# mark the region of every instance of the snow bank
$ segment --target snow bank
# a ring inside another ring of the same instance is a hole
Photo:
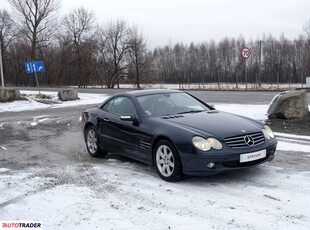
[[[0,112],[15,112],[27,110],[32,110],[46,108],[56,108],[74,106],[90,104],[98,104],[103,102],[108,96],[109,95],[103,94],[97,94],[79,93],[79,100],[62,102],[58,100],[57,92],[52,92],[42,91],[41,93],[52,97],[52,101],[54,101],[54,104],[46,104],[38,102],[35,100],[35,96],[38,95],[38,91],[21,91],[22,94],[26,95],[25,97],[29,100],[27,101],[16,101],[8,103],[1,103],[0,106]]]

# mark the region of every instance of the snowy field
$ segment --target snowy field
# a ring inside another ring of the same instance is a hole
[[[96,161],[84,155],[86,151],[83,143],[81,134],[78,128],[74,130],[64,131],[62,135],[53,139],[52,143],[62,140],[76,139],[75,146],[69,146],[74,154],[80,154],[78,161],[69,164],[64,163],[59,166],[37,168],[30,166],[22,170],[6,167],[2,167],[0,158],[0,221],[30,220],[43,222],[43,229],[209,229],[291,229],[306,230],[310,229],[310,159],[310,137],[280,133],[276,133],[279,142],[275,161],[254,168],[212,177],[191,177],[177,183],[168,183],[161,180],[153,169],[140,163],[109,158]],[[101,103],[108,95],[88,94],[79,93],[80,100],[61,104],[55,103],[50,105],[39,103],[33,100],[35,92],[21,91],[31,100],[0,104],[0,112],[32,110],[47,108],[54,108]],[[266,120],[267,105],[215,104],[217,109],[250,117],[262,121]],[[7,154],[11,150],[0,143],[0,154]],[[57,92],[41,92],[52,96],[56,103]],[[53,151],[60,153],[65,150],[58,146],[53,146]],[[25,121],[22,125],[31,127],[31,121]],[[0,124],[0,135],[4,128],[5,124]],[[295,165],[305,163],[301,169]],[[51,145],[47,140],[43,145]],[[39,123],[35,128],[41,128]]]
[[[57,92],[49,92],[41,91],[41,94],[47,95],[52,97],[51,101],[55,103],[53,104],[47,104],[41,103],[35,100],[35,96],[38,95],[38,91],[25,91],[21,90],[20,93],[26,96],[24,97],[28,99],[28,101],[18,101],[6,103],[1,103],[0,106],[0,112],[15,112],[13,111],[19,112],[17,111],[31,110],[49,108],[59,108],[71,106],[75,106],[89,104],[97,104],[102,102],[109,96],[100,94],[98,95],[94,94],[80,93],[78,94],[80,99],[81,100],[71,101],[61,102],[58,98],[57,94],[59,93]]]
[[[246,90],[246,88],[249,90],[279,90],[277,89],[284,90],[289,90],[297,88],[301,88],[305,86],[305,84],[270,84],[262,83],[260,88],[258,85],[254,83],[248,83],[247,85],[244,83],[239,83],[237,88],[236,84],[230,83],[220,83],[220,86],[217,82],[215,83],[201,83],[199,84],[195,83],[187,84],[185,83],[180,85],[178,84],[165,84],[167,83],[159,84],[142,84],[139,86],[143,89],[168,89],[166,88],[172,89],[205,90]],[[136,85],[128,84],[120,84],[120,88],[127,89],[136,89],[137,87]],[[89,86],[89,88],[103,88],[103,86]],[[70,86],[75,88],[78,86]]]

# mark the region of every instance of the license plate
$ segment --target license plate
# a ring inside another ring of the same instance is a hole
[[[266,149],[263,150],[251,153],[243,154],[240,155],[240,163],[253,161],[267,157],[266,156]]]

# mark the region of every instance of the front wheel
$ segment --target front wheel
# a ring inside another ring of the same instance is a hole
[[[155,165],[158,173],[161,178],[166,181],[171,182],[180,180],[182,175],[182,170],[181,161],[176,149],[175,148],[169,141],[163,140],[156,145],[154,159],[155,157]]]
[[[107,153],[100,148],[99,143],[97,136],[97,134],[95,128],[92,126],[90,126],[86,131],[86,146],[89,154],[93,157],[102,157],[106,155]]]

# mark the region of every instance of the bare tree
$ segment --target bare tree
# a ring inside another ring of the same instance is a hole
[[[116,22],[112,22],[108,23],[101,33],[100,43],[99,50],[99,55],[100,71],[103,76],[105,81],[108,88],[114,88],[115,85],[119,86],[120,81],[126,76],[129,75],[127,71],[130,64],[128,60],[128,53],[130,48],[129,35],[129,30],[127,26],[125,21],[121,20],[117,20]]]
[[[31,59],[34,60],[36,59],[36,50],[45,44],[51,39],[51,35],[55,27],[53,23],[57,17],[58,10],[60,5],[59,0],[8,0],[14,10],[15,15],[17,19],[19,29],[21,30],[27,41],[29,41],[31,45]]]
[[[61,39],[61,45],[71,46],[72,53],[71,56],[67,62],[75,66],[74,70],[74,74],[78,80],[78,87],[87,86],[90,80],[90,76],[94,70],[94,68],[91,63],[92,58],[94,49],[96,46],[96,40],[94,35],[96,27],[95,24],[95,15],[92,11],[88,11],[82,7],[74,10],[64,17],[62,21],[64,35]]]
[[[0,10],[0,47],[2,56],[3,64],[3,71],[5,76],[6,74],[6,51],[9,46],[13,41],[17,34],[14,24],[13,20],[12,20],[11,16],[8,11],[4,10]]]
[[[187,47],[183,44],[176,44],[173,49],[174,63],[174,69],[176,80],[177,81],[179,85],[179,89],[180,89],[184,86],[182,85],[185,77],[185,73],[186,65],[185,67],[186,59],[186,51]]]
[[[304,24],[303,29],[305,34],[308,40],[309,38],[310,40],[310,19]]]
[[[14,24],[13,20],[12,20],[11,16],[7,10],[0,10],[0,38],[2,55],[6,50],[8,46],[9,46],[16,36],[17,34]]]
[[[66,15],[63,19],[63,26],[65,30],[66,34],[71,40],[76,47],[77,47],[82,43],[86,42],[87,41],[93,36],[93,32],[95,28],[95,15],[92,11],[88,11],[83,7],[71,11],[68,15]]]
[[[146,40],[145,38],[141,31],[139,31],[137,26],[134,26],[130,28],[129,33],[129,55],[130,61],[133,71],[134,79],[138,89],[140,89],[141,78],[143,77],[143,74],[147,75],[148,61]]]
[[[304,66],[304,70],[307,76],[310,76],[310,18],[305,24],[303,28],[306,36],[305,49],[304,61],[305,65]]]
[[[207,76],[208,64],[208,60],[209,58],[207,44],[205,43],[201,43],[199,46],[199,56],[198,65],[199,71],[201,78],[202,84],[204,85]]]

